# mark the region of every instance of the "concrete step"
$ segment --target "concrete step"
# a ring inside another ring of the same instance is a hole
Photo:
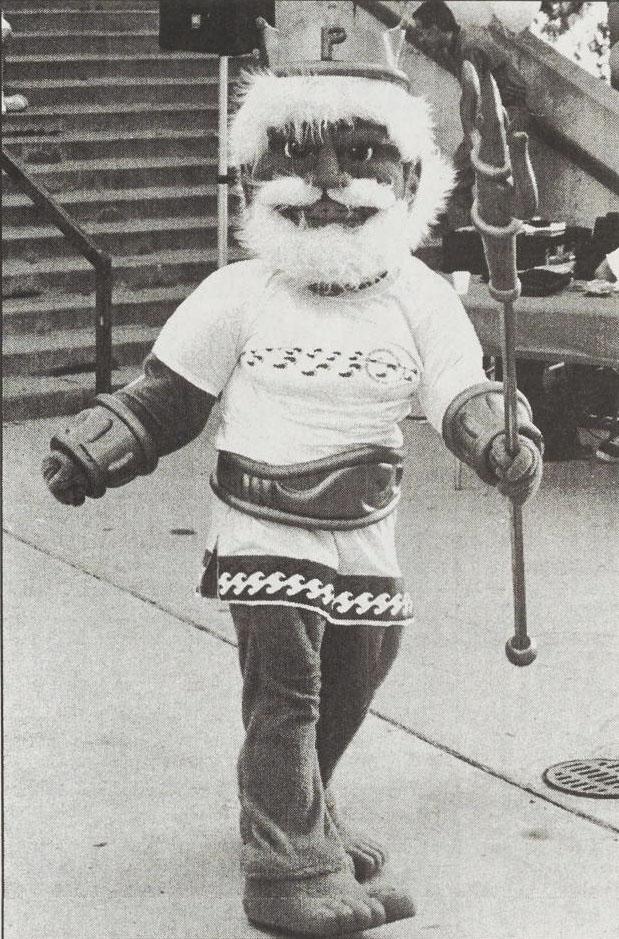
[[[93,328],[95,321],[95,309],[94,296],[85,296],[81,294],[68,294],[60,290],[38,297],[25,297],[3,300],[3,333],[5,338],[27,334],[34,336],[48,335],[56,330],[88,329]],[[161,327],[173,311],[192,291],[196,285],[190,283],[136,290],[121,286],[113,289],[113,325],[138,324],[153,327]]]
[[[14,31],[13,39],[7,49],[7,62],[9,78],[13,76],[12,68],[15,59],[21,56],[41,56],[55,54],[62,55],[75,54],[77,48],[85,54],[145,54],[152,55],[160,53],[159,38],[157,29],[137,29],[130,32],[120,32],[114,29],[85,31],[83,29],[48,31],[40,31],[38,28],[32,31]],[[218,56],[203,53],[200,57],[206,71],[211,70],[213,75],[218,72]],[[162,56],[171,59],[194,58],[196,53],[170,52],[161,52]],[[229,61],[231,75],[243,60],[239,57]]]
[[[50,54],[28,53],[19,45],[20,55],[11,55],[7,65],[7,81],[14,84],[35,80],[84,80],[107,76],[132,77],[147,76],[151,78],[169,78],[174,76],[217,77],[218,67],[217,60],[209,56],[194,54],[177,54],[159,53],[156,44],[145,51],[118,51],[112,41],[107,43],[107,48],[98,52],[82,50],[81,37],[67,35],[66,51],[57,51]],[[75,54],[76,49],[80,50],[79,54]],[[41,44],[46,37],[42,36]]]
[[[217,202],[217,186],[207,186],[179,187],[143,187],[113,190],[76,190],[58,194],[57,201],[79,222],[119,221],[123,219],[156,218],[169,215],[188,216],[198,204],[205,214],[215,214]],[[20,193],[6,193],[2,201],[3,222],[7,225],[44,225],[47,219],[31,202],[28,197]],[[231,209],[238,204],[231,196],[230,203]]]
[[[70,131],[36,135],[10,135],[5,137],[4,148],[27,164],[49,164],[75,160],[157,156],[206,156],[216,158],[218,151],[218,135],[215,129],[160,130],[156,128],[151,130],[127,131]]]
[[[132,105],[144,103],[154,106],[180,101],[187,105],[216,107],[218,99],[218,82],[214,76],[174,77],[170,78],[141,76],[135,77],[110,77],[78,79],[21,80],[20,92],[24,94],[32,106],[38,108],[49,107],[59,108],[71,105],[78,106],[109,105]]]
[[[6,337],[3,346],[3,376],[47,375],[76,372],[94,367],[95,355],[95,328],[85,329],[57,330],[44,335],[14,336]],[[160,328],[139,324],[116,326],[113,331],[113,363],[116,368],[122,365],[139,365],[152,347]]]
[[[106,5],[97,9],[44,6],[33,4],[26,8],[13,8],[5,13],[15,34],[32,32],[85,31],[105,31],[109,30],[131,34],[135,30],[146,30],[157,31],[159,27],[158,7],[123,6],[114,8]]]
[[[78,189],[118,189],[148,186],[203,185],[216,182],[217,162],[209,158],[174,157],[127,158],[117,161],[113,159],[99,160],[84,160],[50,164],[32,165],[27,168],[32,178],[53,193]],[[17,187],[7,178],[4,191],[15,192]]]
[[[61,131],[134,131],[161,129],[213,128],[217,126],[217,107],[193,104],[177,101],[166,103],[139,103],[86,105],[82,103],[74,105],[52,105],[43,107],[33,102],[26,111],[5,116],[3,130],[5,137],[21,134],[30,136]]]
[[[113,273],[114,289],[125,287],[135,290],[144,288],[169,287],[181,283],[198,283],[216,268],[216,250],[203,248],[190,250],[162,251],[147,255],[133,255],[115,259]],[[61,291],[92,296],[94,292],[94,272],[92,266],[81,257],[65,258],[45,258],[31,263],[21,260],[5,261],[3,275],[3,298],[35,297]],[[230,257],[233,261],[243,256],[238,248],[232,247]]]
[[[34,56],[58,54],[63,55],[75,53],[76,48],[86,54],[153,54],[159,51],[158,31],[153,29],[135,30],[129,33],[112,30],[100,31],[66,30],[42,32],[38,28],[32,31],[14,31],[13,39],[7,53],[7,67],[9,80],[13,75],[13,61],[19,56]],[[217,58],[204,55],[205,67],[211,67],[214,74],[217,69]]]
[[[2,381],[3,395],[3,421],[18,421],[75,414],[92,404],[95,394],[94,365],[91,371],[64,376],[4,376]],[[129,365],[114,370],[112,376],[113,390],[123,387],[142,373],[140,365]]]
[[[84,227],[98,247],[117,257],[127,254],[144,255],[160,251],[208,247],[215,247],[217,238],[217,216],[193,216],[186,217],[169,217],[86,223]],[[75,254],[75,250],[55,226],[48,225],[39,227],[21,226],[4,226],[2,247],[4,263],[15,260],[35,261],[42,258],[70,257]]]
[[[158,10],[159,0],[46,0],[45,6],[49,9],[84,10],[105,10],[114,9],[122,12],[126,8],[135,9]],[[9,18],[16,11],[29,10],[41,7],[41,3],[36,0],[12,0],[3,4],[4,14]]]
[[[135,78],[146,76],[150,78],[171,78],[175,76],[217,77],[217,61],[208,56],[181,54],[170,55],[158,52],[156,45],[148,52],[124,53],[110,52],[104,55],[79,51],[79,56],[55,53],[51,55],[12,55],[7,61],[6,82],[21,85],[25,82],[60,79],[85,81],[92,78],[121,77]]]

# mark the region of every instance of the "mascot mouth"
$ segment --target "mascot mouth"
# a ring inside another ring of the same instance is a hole
[[[359,206],[347,206],[327,196],[323,196],[311,205],[278,207],[277,211],[284,217],[299,227],[318,228],[333,224],[338,224],[344,227],[351,228],[357,227],[363,224],[379,210],[375,207]]]

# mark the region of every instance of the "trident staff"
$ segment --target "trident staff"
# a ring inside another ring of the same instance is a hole
[[[521,286],[516,267],[516,236],[522,227],[522,219],[531,217],[536,211],[538,199],[535,179],[528,155],[528,136],[523,132],[509,134],[506,116],[495,80],[489,72],[483,76],[481,82],[473,65],[465,60],[462,73],[463,88],[460,109],[463,130],[471,139],[472,149],[471,160],[476,175],[477,193],[471,212],[472,221],[481,235],[489,271],[489,293],[504,307],[503,330],[503,347],[505,430],[510,456],[516,456],[520,448],[518,437],[515,346],[516,318],[513,303],[520,296]],[[527,632],[522,506],[513,498],[511,504],[511,537],[514,608],[514,635],[506,642],[506,654],[510,662],[519,666],[529,665],[537,655],[535,646]]]

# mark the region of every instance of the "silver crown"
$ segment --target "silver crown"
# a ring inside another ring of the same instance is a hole
[[[405,30],[399,26],[386,30],[381,34],[355,23],[343,25],[333,22],[333,16],[328,16],[323,24],[300,22],[297,29],[294,23],[285,35],[262,18],[258,20],[261,36],[261,64],[280,76],[304,74],[335,75],[371,78],[394,82],[410,90],[410,81],[405,72],[400,69],[399,64],[405,40]]]

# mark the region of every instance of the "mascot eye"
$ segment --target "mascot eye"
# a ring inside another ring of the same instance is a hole
[[[372,159],[374,151],[372,146],[366,145],[357,145],[350,148],[349,153],[351,159],[357,162],[368,162]]]
[[[308,146],[301,144],[296,141],[287,141],[284,146],[284,154],[286,158],[293,159],[301,159],[307,156],[310,150]]]

